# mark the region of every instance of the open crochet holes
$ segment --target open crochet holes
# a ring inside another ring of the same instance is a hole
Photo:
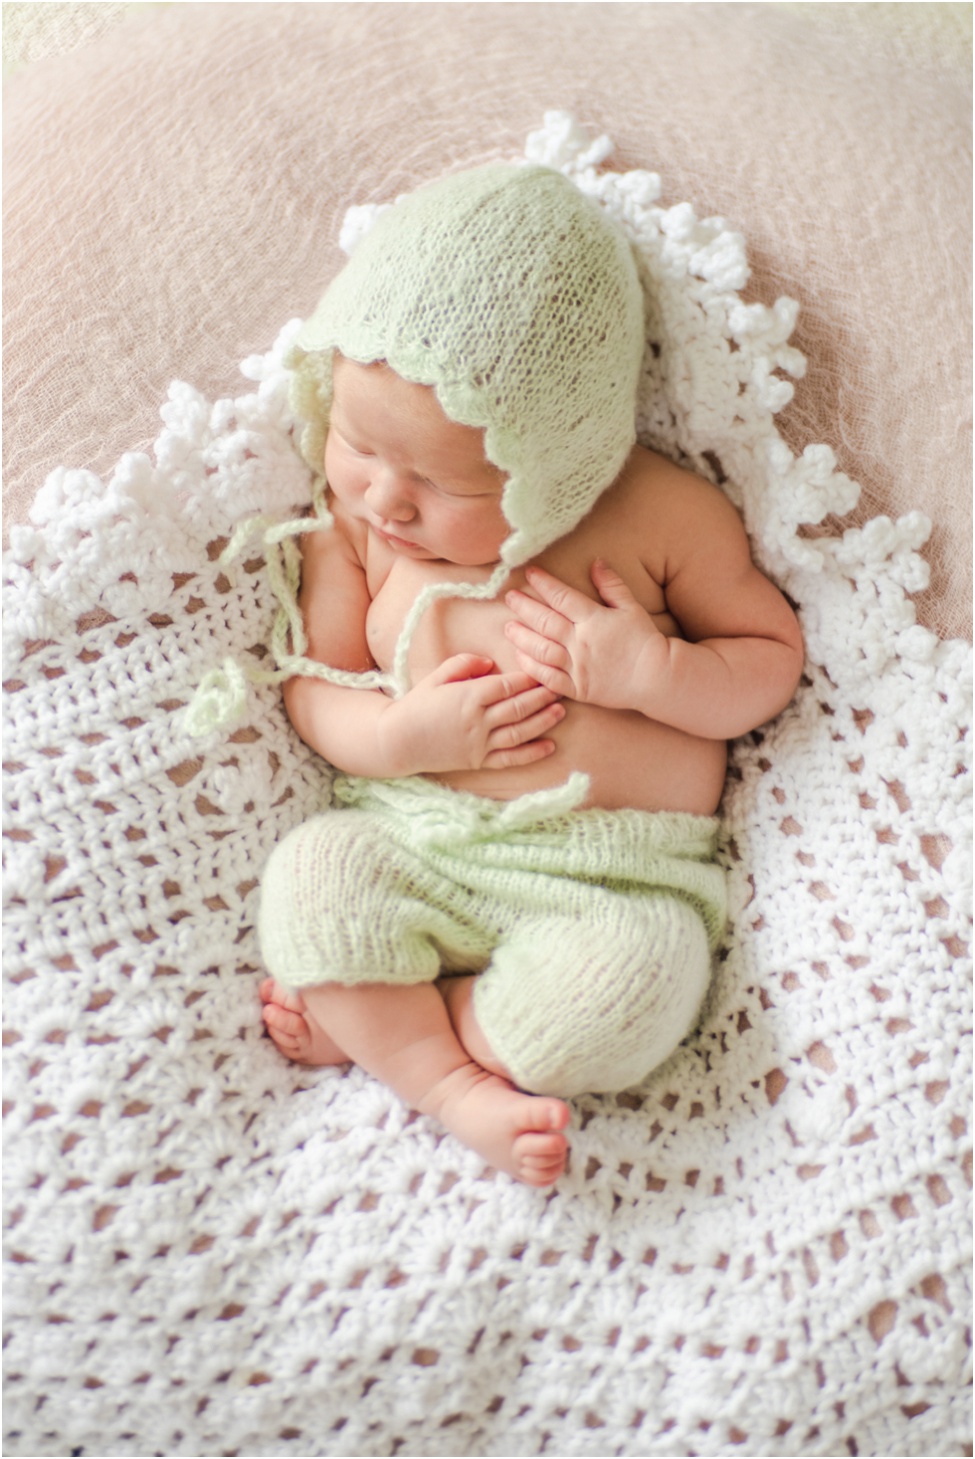
[[[475,1453],[501,1422],[555,1453],[585,1441],[619,1454],[677,1445],[702,1452],[876,1453],[891,1431],[919,1452],[947,1427],[946,1399],[960,1370],[969,1265],[959,1237],[971,1174],[963,973],[970,933],[965,902],[966,659],[956,647],[913,640],[901,610],[916,531],[890,523],[882,543],[797,529],[794,506],[816,472],[788,461],[763,476],[772,418],[745,377],[756,343],[714,350],[704,321],[697,334],[706,358],[734,371],[733,402],[712,431],[682,396],[647,422],[663,449],[687,423],[685,455],[729,475],[762,559],[800,605],[810,653],[804,682],[785,716],[734,746],[722,842],[735,916],[700,1025],[644,1087],[575,1104],[570,1173],[550,1197],[514,1189],[356,1070],[319,1072],[283,1066],[260,1032],[253,927],[259,869],[274,843],[329,798],[329,776],[288,731],[276,690],[256,687],[231,734],[190,742],[179,718],[201,676],[227,653],[243,659],[265,639],[273,606],[256,556],[225,572],[216,559],[238,514],[270,508],[284,517],[307,495],[308,477],[291,447],[279,350],[249,366],[252,394],[212,405],[188,387],[175,388],[154,460],[126,461],[106,484],[64,472],[40,496],[37,519],[7,564],[5,1025],[7,1172],[10,1176],[6,1422],[10,1446],[96,1450],[149,1443],[174,1454],[242,1450],[297,1383],[314,1407],[273,1424],[269,1444],[417,1452],[433,1439]],[[654,212],[644,193],[634,214],[649,233],[667,216],[672,277],[689,288],[668,304],[667,328],[689,342],[704,279],[687,272],[693,248],[712,261],[722,231]],[[802,1413],[782,1405],[784,1378],[803,1386]],[[608,191],[625,205],[637,184],[612,180]],[[457,1374],[491,1375],[458,1398]]]

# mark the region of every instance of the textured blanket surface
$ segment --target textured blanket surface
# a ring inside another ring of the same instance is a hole
[[[757,0],[723,3],[508,4],[309,0],[298,3],[53,4],[4,2],[3,46],[24,61],[4,89],[4,547],[10,525],[23,522],[48,471],[63,463],[109,475],[122,451],[152,449],[161,401],[172,378],[192,381],[211,401],[237,392],[236,361],[266,349],[287,316],[309,313],[340,260],[335,241],[347,202],[382,202],[447,170],[517,153],[547,106],[563,105],[617,141],[617,166],[666,165],[667,201],[694,198],[701,213],[730,215],[748,236],[756,298],[788,294],[802,302],[794,340],[809,358],[808,376],[779,429],[793,448],[824,440],[862,489],[854,521],[921,508],[934,522],[925,551],[932,583],[914,599],[920,621],[944,637],[971,635],[971,528],[971,5],[962,3],[778,4]]]
[[[919,627],[909,595],[924,586],[927,524],[918,514],[835,533],[823,523],[852,509],[858,492],[822,446],[794,456],[773,423],[804,363],[789,343],[796,307],[742,304],[748,270],[743,240],[719,218],[700,220],[689,203],[662,209],[655,174],[602,171],[609,147],[552,113],[527,154],[567,170],[632,231],[656,285],[640,425],[642,439],[721,483],[743,511],[757,559],[798,605],[809,656],[796,701],[775,723],[736,742],[722,815],[734,921],[700,1028],[639,1090],[574,1101],[571,1169],[551,1192],[531,1191],[498,1174],[362,1072],[290,1067],[261,1034],[254,927],[257,878],[273,844],[329,798],[329,772],[291,732],[274,687],[252,686],[235,729],[192,740],[183,716],[196,684],[226,655],[261,666],[274,605],[258,548],[228,571],[216,559],[236,523],[250,511],[285,513],[307,497],[308,475],[292,445],[281,356],[296,325],[241,368],[254,389],[213,404],[185,383],[171,387],[153,456],[125,455],[108,480],[65,468],[52,473],[4,560],[5,1453],[234,1454],[910,1455],[962,1453],[968,1432],[970,1108],[970,649]]]

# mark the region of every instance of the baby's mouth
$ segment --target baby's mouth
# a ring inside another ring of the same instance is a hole
[[[393,533],[382,527],[374,526],[373,529],[382,539],[395,548],[398,547],[416,550],[419,544]]]

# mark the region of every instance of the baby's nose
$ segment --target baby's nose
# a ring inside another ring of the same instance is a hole
[[[379,467],[374,474],[366,493],[367,503],[374,512],[388,520],[407,521],[415,515],[416,508],[413,499],[409,481],[394,470],[387,467]]]

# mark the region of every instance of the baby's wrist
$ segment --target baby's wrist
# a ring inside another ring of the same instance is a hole
[[[385,778],[399,778],[419,773],[422,767],[419,763],[412,744],[413,737],[409,732],[408,716],[404,712],[405,700],[387,700],[383,712],[377,718],[375,729],[379,764],[383,766],[382,773]]]
[[[633,660],[632,685],[632,702],[629,707],[654,720],[660,720],[665,706],[672,696],[671,672],[672,664],[671,639],[654,629],[647,637]]]

